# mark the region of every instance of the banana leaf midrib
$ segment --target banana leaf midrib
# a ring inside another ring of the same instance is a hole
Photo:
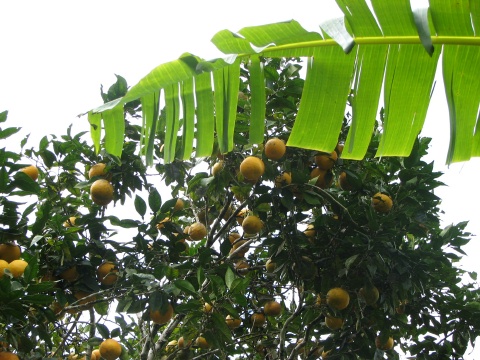
[[[247,58],[255,54],[268,56],[269,53],[276,52],[275,57],[279,57],[278,51],[305,48],[312,48],[326,46],[338,46],[334,39],[324,39],[326,40],[321,40],[302,42],[298,42],[282,45],[268,47],[260,53],[245,53],[237,55],[238,58]],[[357,45],[411,44],[421,44],[421,39],[417,36],[378,36],[374,37],[355,37],[354,40]],[[431,38],[433,44],[448,45],[463,45],[480,46],[480,37],[472,36],[434,36]],[[92,110],[93,113],[100,113],[108,109],[110,109],[121,104],[122,105],[131,100],[125,101],[121,98],[109,102],[98,107]],[[171,85],[178,82],[176,81],[171,81],[163,85],[166,86]]]
[[[376,36],[374,37],[355,37],[354,40],[357,45],[374,45],[397,44],[421,44],[421,39],[417,36]],[[260,54],[268,55],[269,52],[277,52],[283,50],[318,47],[325,46],[338,46],[338,43],[332,39],[326,39],[324,40],[317,40],[304,42],[300,42],[276,46],[273,46],[263,50]],[[464,45],[469,45],[480,46],[480,37],[470,36],[434,36],[431,38],[433,44]],[[239,54],[240,57],[247,56],[251,54]]]

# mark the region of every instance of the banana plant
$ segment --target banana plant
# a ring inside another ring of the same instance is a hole
[[[319,32],[308,32],[296,21],[291,21],[245,28],[235,33],[228,30],[219,31],[211,40],[226,56],[208,61],[187,52],[178,59],[158,66],[120,97],[88,112],[96,151],[101,147],[101,128],[105,133],[105,150],[117,156],[121,153],[124,135],[124,104],[140,99],[143,116],[143,140],[147,164],[153,164],[153,140],[159,133],[164,147],[164,160],[169,163],[177,157],[184,158],[210,156],[216,141],[222,153],[232,150],[241,64],[246,64],[252,80],[250,87],[251,96],[250,143],[263,142],[266,95],[262,59],[266,57],[305,57],[307,65],[304,89],[293,129],[286,145],[321,151],[332,151],[337,143],[347,104],[352,115],[352,122],[342,157],[349,159],[361,159],[365,156],[380,106],[383,112],[381,125],[382,139],[376,156],[408,156],[425,120],[439,60],[442,59],[442,69],[450,120],[450,142],[446,163],[465,161],[480,154],[479,108],[480,104],[480,2],[476,0],[431,0],[426,6],[410,0],[372,0],[370,5],[364,0],[336,0],[345,16],[319,24]],[[165,116],[159,121],[160,106],[165,107]],[[182,141],[181,154],[176,153],[177,141]]]

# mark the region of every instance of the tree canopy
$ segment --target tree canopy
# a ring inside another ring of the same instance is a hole
[[[180,160],[191,142],[181,136],[170,151],[164,140],[178,135],[162,125],[169,121],[168,106],[158,111],[158,136],[149,137],[155,167],[147,168],[144,162],[143,126],[140,111],[146,102],[130,101],[123,107],[125,137],[119,157],[102,149],[99,154],[85,139],[86,133],[45,136],[35,148],[22,139],[20,153],[1,148],[0,182],[2,213],[0,220],[0,258],[7,263],[0,273],[0,357],[17,354],[21,359],[97,359],[97,349],[105,359],[320,359],[397,359],[401,350],[421,359],[462,359],[469,344],[473,345],[480,330],[480,303],[476,273],[467,273],[456,266],[469,239],[465,222],[441,228],[439,202],[434,190],[442,185],[431,163],[423,161],[430,139],[416,138],[410,156],[376,158],[385,117],[382,111],[363,161],[344,159],[345,144],[354,119],[347,113],[333,151],[324,152],[288,146],[306,80],[299,76],[303,63],[297,59],[265,58],[265,143],[251,144],[250,117],[255,111],[251,83],[257,81],[246,64],[240,65],[232,149],[224,155],[219,135],[206,157]],[[106,103],[123,96],[128,84],[121,76],[102,96]],[[19,128],[1,127],[0,138],[11,140]],[[5,125],[7,113],[3,112],[0,119]],[[163,160],[169,150],[172,161]]]
[[[345,16],[322,24],[320,32],[308,32],[295,21],[243,28],[236,33],[226,30],[217,33],[211,41],[227,56],[209,61],[185,52],[179,59],[158,66],[130,89],[124,88],[122,96],[89,112],[93,138],[98,151],[102,118],[107,140],[104,147],[118,157],[122,150],[123,136],[123,107],[129,102],[140,99],[143,110],[143,143],[146,147],[147,164],[151,164],[153,147],[150,137],[164,131],[168,136],[164,140],[166,162],[172,162],[177,137],[172,135],[181,130],[186,145],[181,158],[188,159],[193,148],[197,157],[209,155],[217,138],[221,152],[226,153],[234,148],[235,113],[241,63],[248,63],[247,71],[251,74],[252,112],[249,123],[251,143],[262,143],[264,133],[265,87],[264,57],[288,58],[301,56],[308,58],[306,83],[288,146],[332,152],[341,131],[346,102],[352,107],[352,124],[347,137],[344,158],[361,160],[367,153],[383,89],[384,124],[376,156],[408,156],[424,123],[439,59],[442,59],[443,77],[450,118],[450,143],[446,163],[464,161],[480,154],[477,128],[480,88],[476,78],[480,68],[480,55],[478,34],[480,11],[476,2],[467,0],[453,2],[440,0],[430,1],[429,7],[412,7],[410,0],[371,1],[373,10],[363,1],[337,0]],[[158,104],[163,101],[167,110],[166,122],[157,122]]]

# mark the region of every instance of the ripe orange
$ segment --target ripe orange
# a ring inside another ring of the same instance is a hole
[[[20,359],[16,354],[9,352],[2,352],[4,351],[0,352],[0,360],[20,360]]]
[[[331,330],[335,330],[340,329],[343,325],[344,320],[342,318],[338,318],[329,316],[326,316],[325,319],[325,325]]]
[[[309,237],[307,238],[311,238],[315,237],[316,233],[315,227],[314,224],[309,224],[304,232],[305,236]]]
[[[97,299],[96,295],[92,295],[92,293],[87,292],[79,290],[80,291],[77,291],[73,294],[77,300],[77,301],[74,305],[85,305],[89,303],[93,302]],[[89,304],[87,308],[89,308],[93,307],[93,303]]]
[[[106,164],[102,163],[100,163],[93,165],[90,169],[88,174],[88,178],[91,179],[96,176],[99,176],[104,177],[107,175],[106,168]]]
[[[188,234],[191,240],[194,241],[198,241],[204,239],[207,234],[207,230],[204,224],[200,222],[198,222],[191,225],[190,226]]]
[[[269,159],[273,160],[277,160],[281,159],[284,155],[286,151],[286,146],[283,140],[276,138],[272,138],[267,141],[264,147],[265,156]]]
[[[265,166],[262,160],[254,156],[249,156],[244,159],[240,165],[240,171],[243,176],[246,180],[257,181],[263,174],[265,170]]]
[[[204,337],[200,336],[195,340],[195,345],[200,348],[203,349],[208,349],[210,346]]]
[[[98,205],[104,206],[109,204],[113,199],[114,190],[112,184],[107,180],[103,179],[99,179],[94,182],[91,186],[90,191],[92,201]]]
[[[339,156],[342,154],[344,147],[345,144],[343,142],[339,142],[336,147],[335,150]]]
[[[315,184],[315,185],[323,189],[330,187],[333,182],[333,175],[330,171],[322,169],[318,168],[320,167],[316,167],[311,171],[310,175],[310,179],[318,178]]]
[[[379,297],[379,290],[374,286],[368,286],[360,288],[359,293],[359,297],[364,300],[367,305],[373,305],[378,301]]]
[[[76,265],[71,266],[73,267],[68,268],[61,273],[60,276],[60,277],[68,282],[73,282],[77,280],[79,276],[79,274],[77,270]]]
[[[328,291],[327,296],[327,304],[331,307],[336,310],[343,310],[349,305],[350,297],[347,291],[341,288],[336,287],[338,288],[333,288]]]
[[[95,349],[94,351],[93,349],[91,356],[91,360],[101,360],[101,357],[99,349]]]
[[[347,174],[346,172],[342,172],[339,176],[338,181],[338,183],[341,189],[345,191],[350,191],[354,189],[354,187],[349,183]]]
[[[184,208],[184,201],[182,199],[178,198],[173,208],[173,211],[176,212],[182,211]]]
[[[258,234],[261,230],[263,226],[263,222],[257,216],[253,215],[248,215],[250,216],[245,217],[241,225],[245,233],[250,234]]]
[[[8,268],[8,262],[2,259],[0,259],[0,277],[1,279],[4,275],[4,270]]]
[[[114,360],[120,357],[120,356],[122,352],[122,347],[116,340],[112,339],[106,339],[101,343],[99,347],[100,356],[107,360]]]
[[[15,279],[21,276],[22,276],[28,264],[26,261],[20,259],[12,261],[8,264],[8,268]]]
[[[11,262],[20,258],[21,252],[21,250],[19,246],[11,243],[7,243],[5,244],[0,244],[0,259],[7,261],[7,262]]]
[[[230,251],[230,253],[232,253],[237,250],[240,246],[244,245],[247,241],[248,240],[239,240],[234,243]],[[248,252],[249,248],[249,246],[244,246],[240,251],[236,252],[234,256],[237,257],[244,257],[247,252]]]
[[[70,218],[63,223],[63,226],[67,228],[75,226],[76,217],[75,216],[71,216]]]
[[[274,272],[277,267],[277,264],[273,261],[270,259],[268,259],[265,264],[266,271],[270,273]]]
[[[27,175],[34,181],[36,181],[38,178],[39,172],[37,167],[33,165],[30,165],[30,166],[23,168],[19,170]]]
[[[227,315],[225,322],[226,322],[227,326],[231,329],[235,329],[241,326],[242,321],[240,320],[242,319],[238,319],[231,317],[233,316]]]
[[[252,326],[255,327],[263,327],[266,321],[265,315],[262,313],[253,313],[251,317]]]
[[[318,167],[323,170],[329,170],[333,168],[338,158],[337,152],[333,151],[330,153],[320,153],[319,155],[315,156],[315,162]]]
[[[243,224],[243,220],[244,220],[247,214],[248,209],[243,209],[237,214],[236,218],[238,225],[242,226],[241,225]]]
[[[275,179],[275,186],[278,187],[282,187],[288,185],[289,185],[293,182],[292,181],[291,173],[287,172],[283,172],[282,174],[277,176]]]
[[[169,303],[166,312],[161,312],[160,308],[159,310],[154,311],[150,310],[150,318],[154,323],[159,324],[164,324],[170,321],[173,316],[174,312],[173,306]]]
[[[212,170],[212,175],[215,177],[219,175],[220,171],[222,171],[224,167],[224,161],[221,160],[213,165]]]
[[[237,261],[234,265],[235,269],[241,274],[245,274],[249,272],[249,268],[250,266],[248,262],[244,259]]]
[[[383,350],[385,351],[390,350],[394,347],[394,341],[392,337],[389,337],[386,342],[382,342],[382,340],[380,336],[377,336],[375,340],[375,344],[378,349]]]
[[[179,338],[177,342],[177,345],[179,349],[183,349],[191,346],[191,340],[187,341],[185,340],[183,336]]]
[[[264,314],[268,316],[273,316],[275,317],[281,314],[282,309],[281,304],[276,301],[268,301],[264,306]]]
[[[169,217],[165,217],[164,219],[159,222],[156,226],[157,229],[160,230],[164,228],[165,227],[165,223],[169,222],[171,221]]]
[[[388,213],[391,209],[393,205],[393,202],[390,196],[377,192],[372,198],[371,204],[375,211],[382,213]]]
[[[211,313],[213,310],[213,305],[209,304],[210,303],[205,302],[203,308],[204,313]]]
[[[99,266],[97,270],[97,277],[100,283],[103,285],[109,286],[112,285],[117,281],[118,277],[117,275],[118,271],[115,264],[111,262],[106,261]]]
[[[232,244],[241,237],[240,234],[236,233],[237,232],[233,232],[231,233],[230,233],[228,238],[231,244]]]

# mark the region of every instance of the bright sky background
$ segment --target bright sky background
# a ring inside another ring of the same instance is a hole
[[[78,114],[83,113],[102,103],[99,91],[101,83],[107,89],[115,80],[114,73],[124,76],[132,86],[157,65],[176,59],[186,51],[207,59],[219,56],[210,40],[215,33],[224,29],[235,31],[245,27],[295,19],[308,30],[318,31],[318,24],[335,12],[327,1],[244,0],[232,2],[214,0],[201,2],[192,0],[164,1],[85,0],[81,1],[49,0],[41,1],[20,0],[0,2],[0,106],[0,111],[9,110],[8,126],[23,126],[23,134],[31,133],[30,146],[37,146],[39,139],[49,133],[64,134],[68,124],[74,123],[74,131],[89,131],[86,117],[77,118]],[[468,230],[474,234],[480,234],[480,222],[478,216],[480,161],[476,159],[466,163],[452,165],[449,169],[444,167],[449,137],[448,113],[442,84],[439,77],[423,134],[434,138],[429,160],[435,160],[437,170],[447,171],[442,180],[448,185],[435,192],[443,199],[444,225],[470,219]],[[474,257],[479,251],[478,238],[474,238],[465,250],[472,256],[462,263],[469,271],[479,271],[480,267]],[[480,358],[480,346],[468,358]]]

